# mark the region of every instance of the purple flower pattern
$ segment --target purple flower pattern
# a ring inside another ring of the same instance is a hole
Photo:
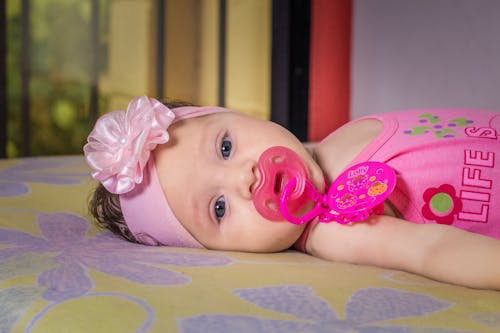
[[[9,229],[0,229],[0,243],[7,247],[0,249],[0,265],[7,268],[9,262],[15,262],[17,258],[21,259],[28,254],[44,255],[49,257],[54,263],[40,273],[37,280],[38,286],[45,288],[42,298],[49,301],[59,302],[88,294],[94,287],[93,281],[87,273],[88,267],[104,273],[120,277],[139,284],[171,286],[190,283],[191,279],[185,275],[157,265],[192,266],[200,267],[226,265],[231,263],[230,259],[220,255],[212,254],[168,251],[164,249],[145,246],[126,242],[106,231],[89,239],[87,235],[90,226],[87,220],[75,215],[62,213],[40,214],[37,221],[42,237],[35,236],[21,231]]]
[[[279,313],[293,316],[294,320],[263,319],[246,315],[204,315],[180,319],[178,323],[179,330],[185,333],[196,332],[284,332],[313,332],[317,333],[334,332],[411,332],[414,328],[404,326],[390,325],[386,321],[409,317],[422,316],[450,308],[454,303],[442,301],[430,296],[389,288],[367,288],[356,291],[345,304],[345,318],[340,318],[327,301],[315,295],[310,287],[298,285],[283,285],[253,289],[241,289],[233,291],[238,297],[259,307]],[[436,328],[428,328],[428,332],[445,332]],[[447,329],[446,332],[454,332]]]
[[[0,289],[0,311],[0,332],[10,332],[15,324],[24,314],[39,296],[42,292],[41,288],[32,286],[25,286],[23,287],[17,287],[4,289]]]
[[[88,172],[74,173],[65,173],[58,170],[58,173],[54,173],[46,172],[47,169],[57,168],[74,164],[81,165],[82,158],[77,156],[64,157],[50,158],[45,157],[35,158],[27,158],[19,159],[20,164],[2,169],[0,169],[0,197],[13,197],[27,195],[30,191],[30,187],[25,183],[33,182],[60,185],[67,185],[78,184],[86,177],[88,177]]]
[[[500,331],[500,313],[498,312],[493,313],[491,312],[484,312],[480,313],[476,313],[471,315],[471,319],[475,321],[485,325],[492,329],[497,330],[495,331]]]
[[[0,228],[0,282],[23,276],[35,275],[37,278],[35,286],[22,286],[4,289],[0,288],[0,332],[10,332],[16,323],[35,302],[42,299],[50,303],[35,316],[26,328],[28,333],[47,311],[72,299],[96,296],[94,281],[89,273],[91,269],[139,284],[159,286],[172,286],[190,283],[191,278],[170,268],[171,266],[200,267],[229,265],[233,260],[222,255],[170,250],[128,243],[107,232],[101,233],[95,236],[89,236],[90,224],[86,219],[76,215],[65,213],[37,214],[37,223],[41,236],[15,229]],[[30,183],[39,183],[55,185],[71,185],[84,183],[89,180],[89,174],[81,156],[57,157],[26,158],[10,161],[0,169],[0,198],[19,197],[31,194]],[[129,295],[117,293],[107,293],[113,297],[117,297],[134,302],[145,310],[147,318],[138,332],[147,332],[154,321],[155,313],[146,301]]]

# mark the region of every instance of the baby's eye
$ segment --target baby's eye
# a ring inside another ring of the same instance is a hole
[[[216,200],[214,209],[217,220],[219,221],[223,218],[225,214],[226,208],[225,198],[222,196],[221,196]]]
[[[228,159],[231,153],[232,147],[232,143],[231,139],[227,136],[225,136],[222,141],[220,149],[223,159],[226,160]]]

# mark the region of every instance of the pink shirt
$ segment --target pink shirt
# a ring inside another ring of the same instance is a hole
[[[389,200],[406,220],[418,223],[437,223],[450,225],[476,233],[487,235],[500,239],[500,112],[492,112],[473,110],[438,110],[422,110],[402,111],[369,116],[359,119],[379,119],[383,124],[383,131],[350,163],[353,164],[368,160],[385,162],[395,170],[397,175],[397,185]]]

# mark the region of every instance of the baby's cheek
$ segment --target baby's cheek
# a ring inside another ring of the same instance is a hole
[[[302,232],[305,227],[304,225],[297,225],[284,221],[280,222],[268,222],[274,224],[272,230],[267,231],[268,238],[268,246],[271,251],[269,252],[275,252],[285,250],[291,247],[295,243],[302,233]]]
[[[292,224],[286,221],[270,221],[261,216],[256,210],[252,202],[251,207],[247,206],[238,211],[238,217],[234,216],[236,219],[232,225],[237,229],[232,229],[237,233],[240,240],[245,243],[245,247],[250,251],[261,252],[276,252],[284,250],[290,247],[300,236],[305,226]],[[243,243],[238,244],[243,246]]]

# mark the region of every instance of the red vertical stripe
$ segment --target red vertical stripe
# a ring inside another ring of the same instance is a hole
[[[318,141],[349,120],[350,92],[350,64],[351,42],[352,0],[311,0],[311,34],[310,57],[309,98],[309,125],[308,132],[310,141]]]

